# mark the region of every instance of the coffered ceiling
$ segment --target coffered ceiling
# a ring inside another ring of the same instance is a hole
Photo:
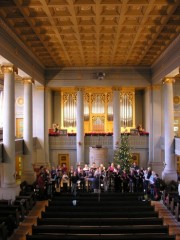
[[[179,0],[13,0],[0,0],[0,15],[2,19],[11,29],[24,44],[46,68],[59,67],[80,67],[115,66],[150,66],[180,33],[180,7]]]

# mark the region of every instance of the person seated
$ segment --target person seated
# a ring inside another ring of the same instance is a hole
[[[138,132],[143,132],[145,130],[143,129],[141,124],[140,123],[137,127]]]
[[[55,131],[56,133],[59,132],[59,124],[56,124]]]

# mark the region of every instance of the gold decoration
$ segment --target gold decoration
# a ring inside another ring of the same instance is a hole
[[[163,79],[162,83],[165,84],[170,83],[172,83],[170,84],[175,83],[175,79],[173,78],[167,78]]]
[[[13,73],[13,72],[17,74],[18,74],[18,70],[17,67],[13,66],[15,65],[10,64],[6,64],[1,66],[1,70],[3,74],[8,73]]]
[[[26,83],[29,84],[34,84],[34,80],[33,79],[29,77],[25,77],[24,79],[23,77],[23,81],[25,85]]]
[[[18,97],[16,101],[18,106],[23,106],[24,104],[24,99],[21,95],[20,97]]]
[[[178,96],[174,96],[174,100],[173,98],[174,104],[179,104],[180,102],[180,97]]]

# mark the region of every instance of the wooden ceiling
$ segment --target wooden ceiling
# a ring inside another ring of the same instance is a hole
[[[20,39],[28,49],[30,49],[39,61],[43,64],[45,68],[64,67],[92,67],[105,66],[109,67],[124,66],[151,66],[161,54],[180,33],[180,7],[179,0],[13,0],[0,0],[0,15],[2,19]]]

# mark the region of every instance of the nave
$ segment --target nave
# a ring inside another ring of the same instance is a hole
[[[70,194],[60,193],[53,197],[51,201],[37,201],[30,213],[11,237],[10,240],[53,239],[103,239],[170,239],[180,240],[180,224],[175,219],[173,215],[167,209],[161,201],[142,201],[141,197],[136,193],[129,193],[123,194],[110,192],[110,193],[95,194],[81,193],[77,196],[76,201],[77,205],[73,206],[74,197]]]

